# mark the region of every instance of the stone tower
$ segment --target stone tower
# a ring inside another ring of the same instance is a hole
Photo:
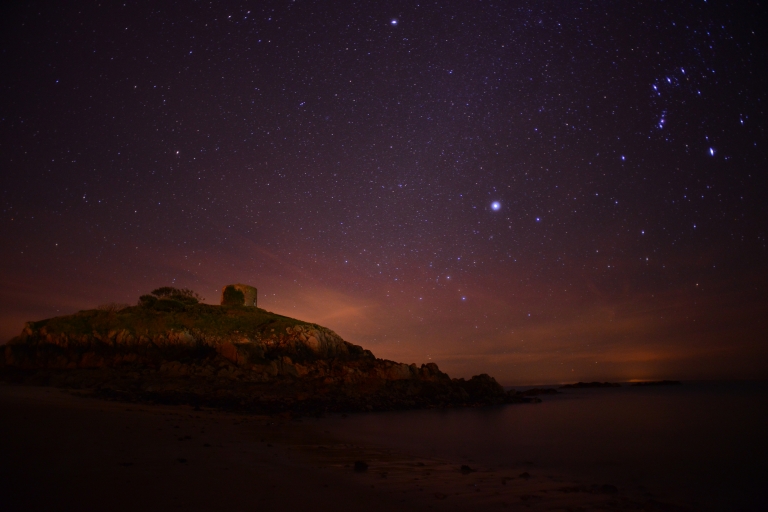
[[[257,288],[243,284],[232,284],[222,287],[221,305],[242,305],[252,307],[257,307]]]

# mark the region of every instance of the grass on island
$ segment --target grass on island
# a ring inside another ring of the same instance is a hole
[[[252,338],[270,338],[273,334],[286,333],[286,328],[300,325],[319,326],[250,306],[243,306],[244,294],[230,286],[225,288],[226,305],[218,306],[199,303],[204,298],[190,289],[165,286],[155,289],[149,294],[140,296],[136,306],[110,303],[100,306],[96,309],[81,311],[72,315],[63,316],[29,323],[34,331],[43,329],[50,334],[62,334],[79,336],[96,334],[103,336],[126,331],[135,337],[144,336],[151,337],[173,331],[201,332],[208,336],[223,337],[238,334]]]
[[[257,308],[242,306],[219,306],[204,304],[185,304],[180,307],[173,305],[167,309],[159,300],[155,307],[131,306],[117,310],[101,309],[86,310],[70,315],[57,317],[29,323],[33,330],[45,328],[46,332],[51,334],[88,335],[95,333],[106,335],[110,332],[125,330],[135,336],[152,336],[173,331],[200,331],[209,336],[228,336],[236,333],[253,338],[267,338],[274,334],[285,333],[287,327],[292,327],[296,325],[319,326]]]

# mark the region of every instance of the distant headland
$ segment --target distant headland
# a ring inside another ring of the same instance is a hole
[[[663,380],[659,381],[647,381],[631,382],[629,386],[671,386],[682,385],[682,382],[678,380]]]

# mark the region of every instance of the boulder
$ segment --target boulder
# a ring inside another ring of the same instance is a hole
[[[503,388],[494,378],[486,374],[481,374],[472,377],[468,382],[463,379],[453,379],[453,382],[465,390],[471,399],[481,401],[497,398],[503,398],[505,395]]]

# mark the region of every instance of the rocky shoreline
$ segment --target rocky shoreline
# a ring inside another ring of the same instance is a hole
[[[322,414],[326,412],[368,411],[436,407],[456,407],[539,402],[538,398],[513,391],[506,391],[491,377],[485,374],[466,379],[452,379],[433,363],[416,366],[377,358],[368,350],[347,342],[329,329],[251,307],[192,304],[171,311],[137,306],[114,311],[92,310],[27,324],[21,334],[6,345],[0,361],[0,377],[3,381],[55,386],[76,390],[101,397],[136,402],[197,405],[258,412],[289,412],[293,414]]]

